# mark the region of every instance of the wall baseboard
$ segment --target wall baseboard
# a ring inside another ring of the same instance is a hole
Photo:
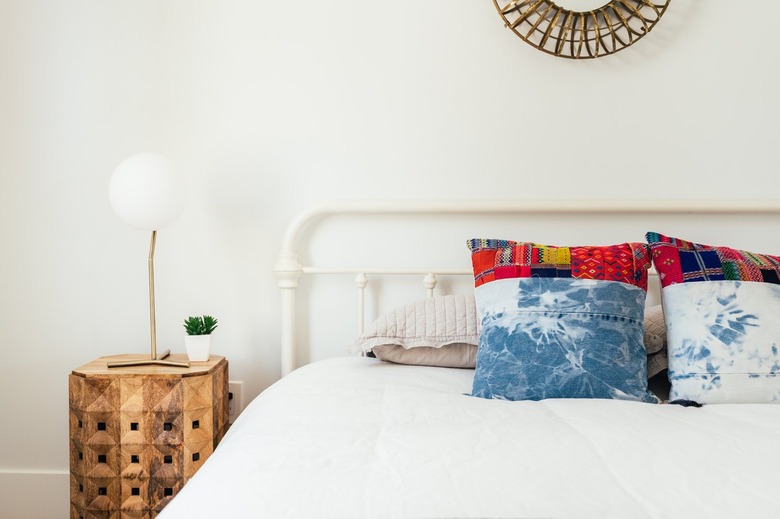
[[[0,469],[0,508],[4,519],[59,519],[70,516],[69,496],[69,473],[65,471],[19,471]]]

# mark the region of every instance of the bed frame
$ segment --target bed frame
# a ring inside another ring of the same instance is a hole
[[[365,312],[365,292],[369,275],[388,275],[421,276],[426,295],[431,296],[438,282],[437,275],[471,275],[471,270],[442,268],[432,265],[400,269],[347,265],[336,267],[325,267],[314,265],[303,265],[298,261],[299,241],[303,230],[314,222],[335,215],[363,216],[376,215],[416,215],[422,217],[446,215],[612,215],[620,216],[647,215],[681,215],[704,214],[725,217],[732,215],[780,215],[780,200],[577,200],[451,201],[392,201],[382,200],[378,201],[341,201],[318,204],[301,212],[287,226],[278,260],[274,268],[281,294],[281,372],[283,377],[296,368],[296,292],[302,275],[353,274],[358,300],[358,333],[363,331]]]

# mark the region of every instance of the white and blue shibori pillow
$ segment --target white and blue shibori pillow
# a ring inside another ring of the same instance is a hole
[[[780,403],[780,257],[695,243],[650,232],[646,237],[651,246],[653,261],[661,282],[664,313],[667,326],[669,377],[671,383],[670,400],[689,400],[701,403]]]
[[[645,243],[630,243],[601,247],[558,247],[504,240],[474,239],[469,241],[475,278],[475,294],[481,327],[472,395],[477,397],[513,400],[538,400],[550,398],[588,398],[621,399],[656,403],[658,399],[648,391],[646,351],[643,342],[643,324],[648,268],[650,263],[649,248]]]

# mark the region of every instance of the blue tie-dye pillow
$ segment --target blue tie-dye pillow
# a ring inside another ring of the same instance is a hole
[[[629,243],[607,247],[557,247],[503,240],[474,239],[468,242],[474,268],[476,302],[481,328],[472,396],[512,400],[539,400],[549,398],[605,398],[657,402],[647,387],[646,351],[643,342],[643,321],[649,262],[649,246],[639,243]]]
[[[649,232],[647,238],[651,245],[654,265],[659,274],[667,331],[669,378],[671,383],[670,400],[681,399],[705,403],[780,403],[780,356],[778,352],[780,337],[780,257],[700,244]]]

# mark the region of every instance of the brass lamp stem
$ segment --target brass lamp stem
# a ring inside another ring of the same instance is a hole
[[[152,233],[148,259],[149,296],[150,308],[151,349],[151,360],[158,360],[156,345],[156,329],[155,306],[154,275],[154,256],[157,230],[153,230]],[[164,355],[160,358],[163,358],[168,355]]]
[[[154,257],[157,231],[153,229],[152,233],[148,259],[149,294],[150,310],[151,357],[148,359],[143,359],[127,361],[116,361],[107,363],[107,367],[121,367],[151,365],[158,365],[189,368],[189,362],[185,362],[169,361],[163,360],[170,354],[170,350],[163,351],[161,355],[157,356],[156,339],[155,296],[154,283]]]

